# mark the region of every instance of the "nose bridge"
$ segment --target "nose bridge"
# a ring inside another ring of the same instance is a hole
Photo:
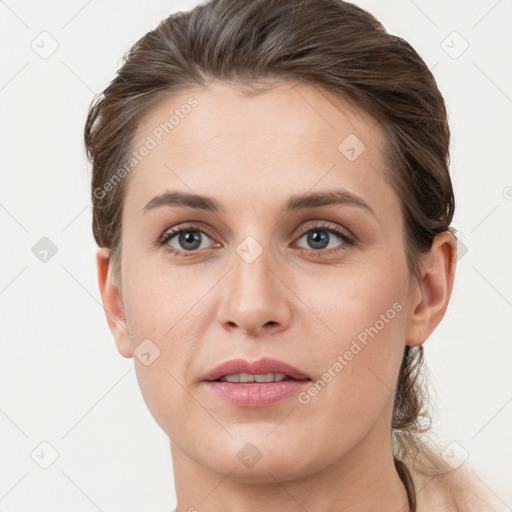
[[[277,259],[272,251],[272,246],[269,236],[263,235],[247,235],[234,249],[231,260],[232,270],[227,284],[223,304],[219,311],[219,320],[226,326],[237,326],[245,331],[255,333],[265,326],[273,325],[275,329],[277,324],[283,327],[288,324],[290,316],[289,306],[285,294],[285,288],[278,278]]]
[[[272,267],[276,265],[273,255],[269,238],[258,235],[258,239],[252,235],[248,235],[236,246],[232,259],[233,270],[232,283],[234,286],[233,292],[242,300],[246,307],[250,305],[254,306],[257,300],[262,304],[276,298],[278,292],[275,288],[275,271]]]

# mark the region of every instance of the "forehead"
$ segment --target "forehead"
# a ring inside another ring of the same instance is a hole
[[[368,113],[345,100],[317,86],[302,83],[276,82],[262,90],[247,94],[238,87],[223,82],[215,81],[205,88],[192,88],[175,93],[171,93],[145,114],[139,124],[135,138],[135,145],[142,143],[145,137],[152,134],[157,141],[183,145],[201,145],[223,137],[236,137],[240,140],[249,136],[278,137],[277,144],[285,135],[298,136],[307,140],[323,140],[327,143],[332,142],[330,137],[325,140],[328,132],[336,140],[344,134],[354,133],[374,145],[382,146],[384,139],[380,126]],[[190,138],[190,130],[197,128],[202,128],[194,133]],[[285,142],[280,147],[287,147]]]
[[[213,190],[222,194],[237,189],[247,198],[262,199],[283,192],[283,197],[310,189],[317,183],[324,188],[346,186],[355,192],[383,197],[381,188],[386,188],[390,201],[392,193],[385,179],[383,152],[385,138],[380,125],[367,113],[344,100],[310,84],[277,82],[268,90],[249,95],[227,83],[213,82],[205,89],[190,89],[170,94],[143,116],[136,133],[133,146],[136,152],[145,145],[151,147],[137,163],[130,176],[126,198],[130,195],[139,200],[149,199],[167,188],[178,188],[211,196]]]

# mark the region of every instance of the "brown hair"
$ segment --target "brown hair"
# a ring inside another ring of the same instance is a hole
[[[417,52],[404,40],[388,33],[374,16],[353,4],[339,0],[212,0],[187,12],[178,12],[168,17],[134,44],[124,57],[122,66],[110,84],[91,104],[85,128],[86,151],[92,165],[93,234],[98,245],[109,249],[114,276],[120,285],[121,218],[124,189],[128,178],[116,182],[116,173],[124,164],[133,148],[134,135],[142,116],[162,99],[172,93],[194,87],[206,87],[213,79],[245,87],[247,92],[260,90],[264,80],[299,80],[329,92],[369,113],[382,127],[387,138],[384,154],[391,184],[399,196],[405,223],[404,242],[409,269],[414,276],[419,277],[421,257],[431,248],[434,237],[444,231],[455,232],[451,227],[455,203],[449,172],[449,150],[450,134],[444,102],[431,72]],[[406,350],[397,383],[392,426],[395,457],[402,458],[421,446],[416,434],[429,428],[425,385],[422,381],[423,346]],[[105,194],[109,182],[111,190]]]

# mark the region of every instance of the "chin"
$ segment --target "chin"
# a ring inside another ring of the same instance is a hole
[[[314,450],[303,451],[305,444],[296,436],[296,443],[287,442],[284,438],[293,439],[291,435],[283,436],[278,440],[264,439],[268,434],[269,430],[264,428],[264,433],[257,437],[239,435],[229,439],[224,445],[217,443],[205,458],[205,453],[198,454],[197,462],[215,472],[224,475],[230,474],[229,479],[242,483],[272,483],[276,481],[289,481],[309,474],[329,463],[329,461],[323,461],[320,454],[315,455]]]
[[[279,454],[274,453],[273,455],[262,456],[253,466],[247,465],[236,457],[230,457],[223,461],[216,461],[214,467],[209,468],[214,471],[223,475],[229,474],[229,479],[241,483],[263,484],[289,481],[305,476],[314,470],[308,471],[300,457],[284,457]]]

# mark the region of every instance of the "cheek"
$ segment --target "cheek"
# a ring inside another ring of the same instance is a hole
[[[381,418],[385,424],[391,424],[394,387],[399,370],[404,338],[405,310],[398,293],[376,293],[376,288],[360,282],[360,286],[354,295],[339,293],[329,298],[339,297],[340,306],[332,309],[332,314],[322,317],[335,333],[317,339],[312,357],[318,370],[313,383],[299,396],[300,407],[294,415],[298,429],[303,429],[302,441],[307,442],[312,452],[323,460],[335,460],[361,441]],[[310,436],[312,422],[319,436]],[[325,443],[325,437],[332,439],[332,443]]]
[[[125,267],[127,285],[124,294],[126,313],[133,332],[146,337],[155,336],[163,341],[173,337],[175,329],[179,330],[181,325],[189,323],[190,315],[194,316],[196,309],[201,309],[200,300],[207,295],[212,286],[214,276],[209,276],[198,277],[199,274],[186,269],[175,268],[171,271],[132,262]]]
[[[316,367],[315,384],[302,397],[302,402],[316,415],[328,417],[332,424],[341,425],[353,422],[374,422],[392,393],[402,359],[407,321],[405,302],[407,291],[407,269],[404,261],[398,258],[395,264],[388,259],[385,267],[377,265],[363,269],[349,268],[338,269],[338,277],[313,286],[306,281],[301,291],[308,300],[308,306],[319,315],[322,321],[315,320],[318,328],[310,356]],[[307,333],[312,328],[304,323],[302,332]]]
[[[351,342],[356,339],[362,347],[372,346],[372,352],[380,353],[388,343],[401,344],[400,335],[403,331],[405,304],[408,283],[405,263],[399,257],[394,264],[389,258],[384,266],[378,263],[361,266],[351,266],[332,268],[315,276],[302,276],[294,281],[293,286],[305,307],[296,317],[299,322],[305,320],[301,328],[309,332],[313,326],[322,341],[315,345],[315,349],[324,350],[328,353],[350,348]],[[370,342],[375,339],[380,341],[374,343]]]
[[[178,437],[183,425],[187,425],[192,418],[204,414],[203,410],[194,407],[194,402],[187,390],[192,390],[190,377],[192,364],[205,348],[202,344],[206,327],[214,321],[207,308],[209,292],[216,281],[215,276],[202,276],[175,268],[172,272],[154,268],[131,261],[124,266],[125,275],[123,282],[127,283],[124,289],[125,310],[134,352],[134,361],[138,382],[146,404],[157,422],[169,436]],[[138,358],[143,348],[150,353],[150,364],[146,365],[145,357]]]

